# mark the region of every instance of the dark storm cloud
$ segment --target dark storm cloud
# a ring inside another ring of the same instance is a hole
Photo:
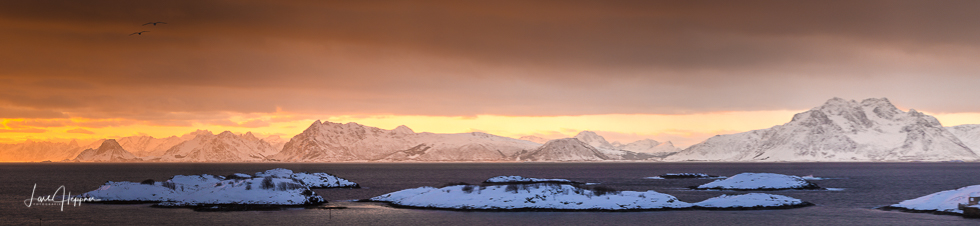
[[[8,1],[0,5],[0,103],[32,113],[0,109],[0,117],[64,117],[61,112],[80,117],[105,118],[121,117],[176,126],[182,120],[224,120],[220,112],[266,113],[281,110],[323,114],[518,115],[565,115],[619,113],[686,113],[716,111],[794,109],[810,108],[834,96],[849,98],[888,97],[901,106],[936,112],[980,111],[977,91],[980,51],[980,1],[504,1],[482,2],[431,1],[368,1],[338,2],[312,1]],[[149,21],[164,21],[169,24],[140,26]],[[128,34],[144,30],[151,31],[135,37]],[[259,122],[240,126],[259,126]]]

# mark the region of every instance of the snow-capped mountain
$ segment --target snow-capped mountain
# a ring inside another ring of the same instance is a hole
[[[914,161],[975,160],[979,157],[955,136],[943,127],[936,118],[911,110],[907,112],[899,110],[886,99],[867,99],[859,102],[835,98],[818,107],[795,115],[790,122],[772,128],[727,135],[718,135],[666,158],[669,161]]]
[[[508,160],[518,152],[535,148],[541,145],[532,142],[476,132],[472,133],[454,134],[417,133],[405,126],[400,126],[392,130],[388,130],[351,123],[322,122],[318,120],[303,132],[295,136],[287,142],[281,152],[269,158],[282,161],[363,161],[376,160],[399,161],[407,160],[426,161],[495,161]]]
[[[545,143],[549,140],[544,138],[536,136],[523,136],[518,139],[523,140],[534,142],[536,143],[543,144]]]
[[[625,149],[626,145],[615,145],[609,142],[603,137],[591,131],[582,131],[573,137],[601,152],[612,160],[643,160],[658,159],[673,152],[663,153],[641,153],[634,151]],[[641,149],[641,148],[645,141],[641,140],[630,144],[637,149]],[[659,142],[647,139],[648,141],[652,141],[659,144]]]
[[[288,140],[283,139],[278,135],[272,135],[261,139],[264,141],[268,143],[276,150],[282,150],[285,144]]]
[[[661,156],[672,154],[680,151],[680,149],[676,147],[669,141],[661,143],[655,140],[649,139],[645,139],[625,144],[620,144],[618,141],[611,144],[617,148],[617,149],[641,153],[651,154]]]
[[[216,135],[209,132],[203,133],[199,133],[192,139],[185,141],[170,148],[161,156],[160,161],[175,162],[245,162],[264,161],[266,157],[279,152],[268,143],[254,136],[251,132],[241,135],[237,135],[229,131],[226,131]]]
[[[182,137],[173,136],[165,138],[155,138],[151,136],[141,135],[137,136],[124,137],[117,140],[120,145],[127,150],[129,150],[138,157],[155,157],[163,155],[170,148],[180,143],[193,138],[193,136],[180,136]]]
[[[953,134],[964,144],[980,156],[980,124],[969,124],[967,125],[962,125],[947,127],[947,129]]]
[[[519,153],[516,160],[521,161],[598,161],[612,159],[602,152],[584,142],[576,138],[565,138],[563,139],[557,139],[549,141],[542,146],[535,149]]]
[[[591,131],[582,131],[573,137],[595,148],[600,149],[615,150],[616,148],[603,137]]]
[[[29,140],[23,143],[13,144],[0,144],[0,160],[7,161],[59,161],[68,159],[72,159],[76,156],[83,150],[79,145],[77,141],[73,140],[68,143],[62,143],[46,141],[33,141]]]
[[[90,162],[122,162],[137,161],[141,160],[125,149],[114,139],[106,139],[98,149],[87,149],[83,151],[74,158],[75,161]]]

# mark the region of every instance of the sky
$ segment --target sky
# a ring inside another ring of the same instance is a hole
[[[794,114],[817,106],[834,97],[857,100],[886,97],[903,110],[914,109],[936,116],[945,126],[980,123],[980,16],[977,1],[203,1],[0,1],[0,144],[36,140],[98,139],[143,134],[159,137],[184,134],[199,129],[293,136],[317,120],[352,122],[388,129],[404,124],[418,132],[454,133],[479,131],[513,137],[533,135],[548,138],[567,137],[584,130],[596,131],[610,140],[625,142],[648,138],[688,146],[715,135],[767,128],[788,122]]]

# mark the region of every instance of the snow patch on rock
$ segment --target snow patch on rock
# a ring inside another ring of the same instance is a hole
[[[327,173],[309,173],[305,172],[295,173],[291,170],[280,168],[278,168],[256,173],[256,177],[263,177],[268,176],[282,178],[289,178],[297,180],[298,182],[311,188],[359,188],[360,186],[356,183],[350,181]]]

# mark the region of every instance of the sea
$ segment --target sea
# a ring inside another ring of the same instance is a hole
[[[980,184],[980,163],[911,163],[273,163],[0,163],[0,225],[438,225],[980,225],[980,219],[968,219],[958,216],[881,210],[877,208],[940,191]],[[692,190],[687,187],[708,183],[712,179],[646,179],[666,173],[704,173],[714,175],[731,176],[742,172],[773,173],[826,178],[812,182],[831,190],[793,190],[764,192],[797,198],[816,204],[805,208],[770,210],[685,210],[618,212],[504,212],[435,210],[395,208],[382,203],[356,201],[404,189],[461,182],[477,184],[491,177],[505,175],[545,178],[560,178],[592,183],[619,190],[655,191],[672,195],[686,202],[696,202],[724,194],[740,194],[749,192]],[[163,181],[175,175],[253,173],[275,168],[284,168],[299,172],[325,172],[359,183],[360,189],[314,189],[316,193],[326,198],[333,209],[294,208],[270,211],[201,212],[182,208],[154,208],[147,204],[103,204],[89,203],[27,206],[24,201],[32,197],[54,194],[62,186],[64,192],[74,195],[93,190],[108,181],[142,181],[148,179]]]

